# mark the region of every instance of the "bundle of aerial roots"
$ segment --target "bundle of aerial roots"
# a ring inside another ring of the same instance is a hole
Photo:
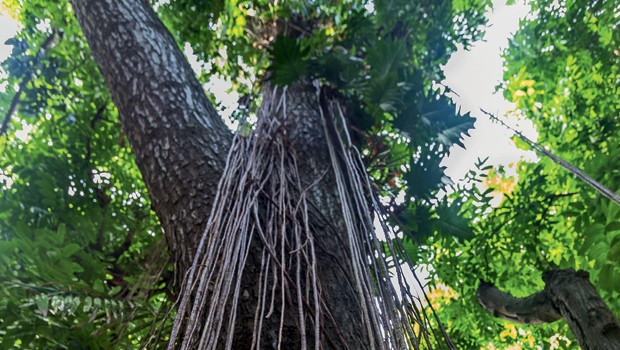
[[[321,296],[321,282],[317,267],[317,244],[310,220],[310,200],[307,195],[308,185],[303,186],[297,159],[288,142],[279,131],[289,115],[286,110],[287,89],[274,87],[264,90],[262,107],[257,111],[257,121],[249,135],[235,135],[208,222],[200,242],[193,265],[185,277],[177,305],[177,314],[169,341],[169,349],[233,349],[238,309],[242,292],[242,276],[253,242],[260,242],[260,273],[252,335],[252,348],[259,350],[267,318],[279,317],[277,349],[282,341],[285,318],[295,316],[299,334],[299,349],[322,349],[331,347],[325,345],[324,328],[329,326],[324,316],[332,312]],[[367,339],[364,343],[373,349],[412,349],[455,348],[429,305],[419,280],[407,260],[393,229],[388,224],[370,184],[359,154],[351,144],[342,112],[338,103],[328,102],[318,106],[331,162],[346,232],[343,236],[349,251],[339,255],[352,269],[351,279]],[[317,99],[321,99],[321,88],[315,83]]]

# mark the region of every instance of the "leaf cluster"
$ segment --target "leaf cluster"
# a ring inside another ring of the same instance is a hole
[[[157,309],[166,303],[167,256],[160,254],[161,229],[151,207],[147,192],[121,129],[119,119],[110,97],[67,2],[30,1],[22,3],[6,2],[24,26],[9,43],[13,45],[13,53],[1,66],[7,74],[3,79],[6,89],[0,96],[0,113],[5,119],[9,99],[19,94],[18,110],[10,116],[7,134],[0,138],[0,327],[0,348],[78,348],[101,349],[138,346],[154,320]],[[54,35],[54,42],[42,51],[41,46],[50,35]],[[22,90],[14,91],[21,84]]]
[[[575,350],[578,346],[564,321],[542,326],[520,326],[497,320],[482,310],[475,299],[475,290],[480,278],[490,281],[517,296],[526,296],[542,289],[541,273],[551,269],[582,269],[590,272],[590,279],[613,312],[620,316],[620,259],[620,208],[597,193],[548,159],[542,158],[537,162],[515,164],[518,180],[505,175],[503,169],[482,169],[469,178],[470,182],[484,184],[488,192],[479,193],[475,186],[464,188],[454,194],[460,198],[466,198],[462,206],[463,214],[474,219],[473,237],[467,241],[457,241],[435,236],[431,238],[433,244],[422,249],[420,261],[433,260],[435,278],[455,291],[459,296],[448,301],[439,312],[450,321],[448,328],[461,348],[477,348],[513,344],[524,349],[555,347]],[[504,55],[506,62],[503,89],[506,98],[516,103],[516,114],[532,121],[538,132],[537,142],[617,192],[620,188],[619,120],[618,89],[620,59],[617,50],[619,40],[613,2],[557,1],[531,1],[533,14],[523,21]],[[499,195],[503,198],[499,204],[491,204],[491,197]],[[496,177],[498,181],[490,181],[490,176]]]

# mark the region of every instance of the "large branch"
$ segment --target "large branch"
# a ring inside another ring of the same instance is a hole
[[[171,35],[144,0],[71,0],[74,10],[92,51],[94,57],[109,87],[113,100],[119,111],[123,128],[131,144],[157,213],[163,226],[178,272],[183,272],[191,263],[199,234],[204,228],[231,141],[231,134],[206,97],[190,66]]]
[[[517,298],[500,290],[492,284],[481,280],[477,293],[478,300],[482,306],[496,317],[515,322],[525,324],[536,324],[552,322],[557,320],[562,317],[558,310],[555,309],[549,296],[545,290],[524,298]]]
[[[571,328],[582,349],[620,349],[620,326],[612,313],[589,281],[587,272],[568,269],[546,272],[543,278],[546,284],[544,290],[524,298],[517,298],[501,291],[489,283],[482,281],[478,289],[477,296],[479,301],[484,308],[495,316],[516,322],[531,324],[550,322],[564,318]]]

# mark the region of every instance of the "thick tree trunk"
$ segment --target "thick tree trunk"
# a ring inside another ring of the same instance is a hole
[[[96,60],[109,86],[123,125],[163,227],[175,265],[177,286],[192,263],[199,235],[203,232],[229,147],[231,135],[210,104],[181,51],[153,11],[142,0],[72,0],[75,11]],[[291,150],[297,153],[303,184],[310,186],[308,196],[313,205],[311,222],[317,237],[317,256],[321,293],[331,313],[323,316],[324,348],[351,349],[371,348],[361,315],[353,285],[351,268],[341,256],[349,251],[342,236],[345,231],[321,126],[317,91],[308,81],[290,88],[286,104],[291,123],[285,127],[291,138]],[[234,348],[250,349],[260,267],[259,242],[254,241],[243,277]],[[274,348],[278,338],[278,323],[275,318],[266,321],[265,338],[260,340],[264,348]],[[285,327],[285,339],[282,349],[299,348],[299,333],[291,320]]]
[[[307,189],[306,196],[311,205],[309,219],[315,239],[318,272],[322,297],[326,303],[326,309],[331,312],[322,316],[322,349],[366,349],[371,348],[355,291],[352,268],[345,255],[350,251],[344,236],[345,229],[341,206],[336,191],[336,186],[320,115],[317,89],[308,81],[303,81],[288,87],[286,94],[286,116],[279,116],[283,122],[282,131],[290,141],[290,150],[297,159],[303,188]],[[236,329],[234,349],[251,349],[252,335],[257,296],[259,295],[257,277],[260,272],[260,251],[263,247],[257,236],[253,243],[253,251],[244,271],[242,294],[253,296],[244,300]],[[294,308],[288,307],[289,314],[284,328],[285,338],[279,346],[283,349],[295,349],[300,348],[301,341]],[[277,330],[279,326],[279,318],[273,317],[264,321],[267,328],[273,330],[265,332],[261,340],[262,348],[277,348]],[[311,336],[310,344],[314,343],[311,320],[307,320],[307,333]],[[276,316],[280,311],[280,306],[276,305]]]
[[[544,290],[526,298],[516,298],[499,290],[490,283],[482,282],[478,290],[478,299],[484,308],[495,316],[515,322],[527,324],[535,324],[555,321],[563,317],[571,328],[582,349],[593,350],[603,350],[620,349],[620,326],[611,312],[589,281],[587,272],[568,269],[550,271],[543,276],[546,285]]]
[[[156,212],[161,222],[175,266],[177,286],[191,264],[200,234],[204,229],[232,138],[231,134],[206,97],[190,66],[171,35],[144,0],[74,0],[72,5],[100,69],[109,86],[113,100],[119,111],[124,131],[127,135],[149,192]]]

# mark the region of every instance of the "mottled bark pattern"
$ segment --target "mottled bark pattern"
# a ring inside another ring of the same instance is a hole
[[[120,112],[123,129],[130,142],[138,164],[147,186],[156,212],[162,224],[177,272],[177,284],[183,277],[179,272],[186,271],[191,264],[199,235],[204,229],[231,139],[230,133],[206,97],[190,66],[171,35],[145,1],[131,0],[74,0],[72,4],[96,60],[108,84],[115,104]]]

